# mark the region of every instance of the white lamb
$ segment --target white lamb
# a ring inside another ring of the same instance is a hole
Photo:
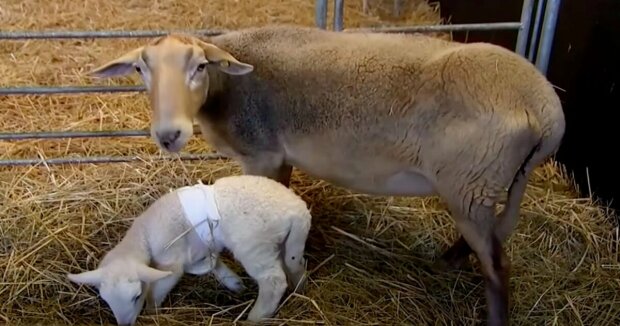
[[[258,283],[259,291],[258,297],[247,319],[254,322],[273,316],[288,285],[301,290],[305,282],[305,244],[311,224],[311,215],[305,202],[284,185],[265,177],[246,175],[221,177],[211,185],[199,184],[178,189],[161,197],[136,218],[124,237],[114,248],[103,257],[97,269],[77,274],[67,274],[72,282],[96,286],[101,296],[111,308],[119,325],[133,325],[145,302],[151,309],[159,306],[184,273],[199,275],[213,273],[217,280],[230,290],[237,292],[245,289],[239,276],[219,259],[219,253],[224,249],[229,249],[246,271]]]

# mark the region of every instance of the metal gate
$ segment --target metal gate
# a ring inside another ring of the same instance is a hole
[[[375,32],[399,33],[469,31],[516,30],[518,34],[515,52],[532,61],[542,73],[546,74],[561,0],[523,0],[520,22],[483,23],[477,24],[434,25],[370,28],[357,29]],[[181,32],[205,36],[213,36],[228,32],[224,30],[197,30],[187,31],[139,30],[137,31],[56,31],[34,32],[0,32],[0,40],[64,39],[85,38],[143,38],[161,36],[173,32]],[[0,96],[93,93],[144,92],[144,86],[59,86],[57,87],[16,87],[0,88]],[[89,138],[114,137],[149,137],[149,130],[120,130],[116,131],[39,132],[15,133],[8,132],[0,133],[0,141],[36,139]],[[0,166],[32,165],[41,164],[49,165],[57,164],[108,163],[169,159],[172,157],[104,156],[82,157],[43,159],[10,159],[0,160]],[[326,29],[328,0],[315,0],[316,15],[315,20],[317,27]],[[333,31],[343,31],[344,0],[334,0]],[[180,155],[175,157],[182,160],[198,160],[222,158],[218,153],[199,155]]]

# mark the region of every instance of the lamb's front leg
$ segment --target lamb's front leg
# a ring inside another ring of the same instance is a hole
[[[178,282],[184,273],[182,264],[176,264],[178,265],[157,266],[158,269],[165,271],[171,271],[172,274],[164,278],[150,284],[149,283],[148,295],[146,299],[146,310],[153,310],[160,307],[165,298]]]
[[[233,271],[220,259],[218,259],[215,267],[212,272],[217,280],[227,288],[232,291],[237,293],[243,291],[245,287],[240,277]]]
[[[292,167],[284,162],[282,154],[276,153],[270,154],[272,153],[251,157],[244,157],[240,163],[244,174],[249,175],[257,175],[264,176],[279,182],[287,187],[289,186],[292,172]]]

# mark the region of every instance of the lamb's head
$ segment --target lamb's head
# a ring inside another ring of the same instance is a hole
[[[216,46],[189,35],[172,34],[158,38],[143,46],[135,49],[91,71],[90,75],[102,78],[127,75],[135,71],[139,73],[146,87],[152,109],[151,136],[161,149],[175,153],[181,150],[193,134],[193,119],[207,99],[209,87],[209,70],[213,72],[218,71],[232,75],[241,75],[249,73],[253,70],[253,66],[239,61],[230,54]]]
[[[86,284],[94,286],[98,289],[100,295],[104,301],[108,304],[114,315],[118,325],[133,325],[141,311],[145,302],[147,287],[149,283],[159,280],[172,274],[171,272],[158,270],[145,265],[126,261],[122,262],[118,261],[91,271],[87,271],[79,274],[68,274],[68,278],[73,282],[80,284]]]

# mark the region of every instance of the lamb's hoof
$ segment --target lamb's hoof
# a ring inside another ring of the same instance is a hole
[[[270,318],[274,315],[269,313],[260,312],[254,309],[250,311],[246,320],[247,321],[251,323],[260,323],[264,321],[265,319]]]
[[[292,291],[298,294],[304,294],[307,283],[308,277],[305,273],[296,284],[295,283],[289,280],[288,285]]]
[[[228,278],[223,281],[225,287],[231,291],[238,294],[239,293],[243,292],[246,288],[240,278]]]

